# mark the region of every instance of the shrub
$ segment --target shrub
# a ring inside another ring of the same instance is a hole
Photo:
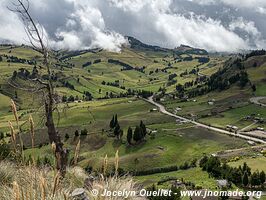
[[[81,135],[86,136],[84,135],[88,135],[88,132],[86,128],[85,127],[82,131],[81,129]]]

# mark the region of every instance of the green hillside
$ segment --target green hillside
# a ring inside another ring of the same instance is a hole
[[[184,45],[174,49],[168,49],[144,44],[132,37],[128,37],[131,46],[123,47],[119,53],[110,52],[100,49],[77,51],[54,51],[50,52],[52,79],[56,94],[55,99],[57,106],[54,112],[54,120],[61,137],[65,145],[70,151],[70,159],[73,159],[74,153],[79,140],[81,141],[80,156],[77,165],[100,173],[105,156],[108,155],[109,162],[114,163],[115,153],[119,149],[120,159],[120,170],[124,172],[130,171],[140,181],[145,185],[155,184],[172,176],[189,181],[201,188],[215,188],[215,181],[213,177],[208,177],[207,172],[203,172],[198,165],[200,159],[205,155],[212,155],[221,154],[227,150],[240,148],[249,149],[249,144],[245,140],[196,126],[192,123],[181,122],[158,111],[158,108],[142,99],[153,94],[155,100],[165,106],[167,110],[178,115],[215,127],[226,129],[228,124],[237,126],[239,130],[246,127],[250,129],[265,128],[266,108],[250,101],[250,97],[265,96],[266,54],[230,55],[209,54],[205,50],[192,48]],[[38,161],[53,164],[54,160],[45,126],[43,100],[43,95],[40,89],[41,85],[36,80],[47,81],[47,75],[42,63],[42,58],[40,53],[27,46],[19,46],[1,45],[0,52],[0,132],[4,133],[4,141],[10,143],[10,130],[8,121],[16,123],[10,108],[10,98],[14,100],[18,110],[19,126],[21,130],[25,152],[25,159],[33,158]],[[146,135],[139,141],[135,140],[130,144],[127,137],[128,128],[132,126],[133,132],[141,123],[145,124]],[[35,126],[35,145],[32,149],[28,121],[30,113],[33,117]],[[112,117],[117,115],[121,134],[118,138],[114,133],[115,128],[110,126]],[[238,163],[229,163],[232,167],[243,163],[241,158]],[[243,157],[253,167],[249,157]],[[254,164],[259,162],[260,158],[255,158]],[[164,186],[169,186],[167,180]],[[108,171],[114,170],[109,166]],[[263,98],[260,103],[266,102]]]

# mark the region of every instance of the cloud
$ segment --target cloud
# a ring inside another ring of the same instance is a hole
[[[57,48],[67,48],[72,50],[81,49],[92,48],[96,48],[100,47],[110,51],[120,51],[120,47],[127,42],[125,38],[120,34],[113,31],[108,31],[106,28],[105,23],[100,10],[90,5],[86,5],[82,6],[78,3],[75,4],[75,10],[69,17],[66,24],[66,27],[56,29],[56,34],[57,38],[63,38],[57,42],[53,41],[54,46]]]
[[[232,31],[228,30],[218,21],[202,16],[195,16],[193,13],[186,17],[183,15],[172,13],[170,8],[172,1],[164,1],[148,0],[144,1],[140,4],[136,1],[129,7],[126,0],[122,1],[114,0],[110,0],[114,6],[124,10],[125,12],[129,11],[135,15],[139,15],[149,23],[148,28],[152,27],[152,30],[159,34],[162,40],[156,43],[161,46],[174,47],[184,44],[207,49],[211,51],[236,51],[247,48],[245,41]],[[138,25],[142,25],[142,21],[138,21]]]
[[[202,5],[207,5],[220,4],[224,4],[235,8],[246,9],[252,9],[262,14],[265,14],[266,5],[266,1],[264,0],[244,0],[238,1],[240,0],[187,0],[187,1],[195,3]]]
[[[246,41],[250,44],[248,45],[257,48],[263,48],[266,46],[266,42],[262,37],[262,35],[258,30],[253,21],[248,21],[243,19],[243,17],[239,17],[231,22],[229,26],[229,29],[233,31],[238,31],[246,33]]]
[[[122,45],[128,43],[124,36],[127,35],[133,36],[146,43],[173,48],[183,44],[206,49],[210,51],[224,51],[235,52],[243,49],[258,48],[266,47],[265,41],[266,33],[266,25],[257,15],[264,13],[266,9],[266,2],[261,0],[244,0],[240,2],[235,0],[144,0],[41,0],[35,1],[31,0],[31,12],[33,16],[44,28],[51,47],[57,49],[69,49],[71,50],[93,48],[103,48],[112,51],[119,51]],[[9,40],[19,44],[27,42],[27,37],[24,32],[23,26],[16,15],[5,8],[11,2],[8,0],[1,0],[0,7],[1,28],[0,35],[0,39]],[[234,9],[240,9],[244,11],[237,11]]]
[[[65,15],[57,16],[67,20],[62,23],[58,21],[54,13],[53,20],[55,21],[49,21],[49,16],[47,12],[56,11],[53,7],[53,1],[41,0],[39,1],[32,1],[31,7],[34,15],[38,15],[38,22],[41,21],[44,25],[43,27],[49,42],[49,46],[55,49],[66,49],[73,50],[93,48],[102,48],[111,51],[120,51],[120,47],[128,41],[120,34],[114,31],[107,30],[100,10],[92,3],[83,4],[82,1],[76,1],[66,0],[62,2],[73,6],[73,9],[69,10],[68,15],[64,16]],[[19,44],[20,43],[27,43],[28,38],[27,37],[24,30],[23,24],[15,14],[6,9],[6,5],[9,5],[7,0],[1,3],[0,7],[1,15],[0,13],[1,20],[0,24],[3,28],[0,33],[0,38],[3,40],[9,40]],[[43,9],[40,13],[36,13],[39,9]],[[54,24],[60,25],[56,29]]]

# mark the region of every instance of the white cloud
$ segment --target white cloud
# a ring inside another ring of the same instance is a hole
[[[84,1],[80,1],[64,0],[74,4],[74,10],[69,13],[67,21],[65,26],[59,27],[53,32],[56,38],[52,38],[48,35],[46,30],[44,29],[45,34],[49,41],[49,46],[56,49],[68,49],[73,50],[91,48],[102,48],[111,51],[120,51],[120,47],[128,41],[120,34],[114,31],[110,31],[106,29],[105,23],[100,10],[96,7],[94,7],[93,1],[87,1],[84,5]],[[27,43],[28,39],[25,33],[23,24],[15,14],[5,8],[8,4],[8,0],[4,0],[0,5],[0,18],[2,19],[0,22],[1,27],[0,36],[1,40],[10,40],[18,44],[23,43]],[[46,0],[41,0],[32,2],[31,7],[33,9],[43,9],[47,10],[52,9],[52,4],[48,4]]]
[[[183,44],[206,49],[210,51],[237,51],[241,49],[266,47],[261,29],[257,27],[257,23],[243,18],[234,17],[233,9],[227,9],[232,6],[236,8],[254,8],[254,11],[259,11],[264,14],[266,1],[256,0],[244,0],[240,2],[233,0],[178,0],[180,4],[176,3],[177,0],[80,0],[41,0],[35,1],[31,0],[31,10],[34,17],[42,24],[49,39],[50,44],[53,48],[68,49],[74,50],[100,47],[112,51],[119,51],[122,45],[128,42],[122,35],[131,35],[147,43],[172,48]],[[0,26],[1,24],[0,38],[12,40],[17,43],[25,43],[27,37],[24,32],[23,26],[16,15],[7,10],[6,5],[11,1],[7,0],[1,0],[0,7]],[[208,8],[202,14],[192,10],[178,13],[178,9],[172,9],[182,5],[183,1],[188,1],[203,5],[216,4],[228,10],[227,16],[232,16],[233,21],[221,21],[214,17],[206,17],[208,13]]]
[[[266,11],[266,1],[264,0],[187,0],[187,1],[195,3],[202,5],[208,5],[217,4],[219,3],[234,7],[235,8],[253,9],[255,11],[262,14],[266,14],[265,9]]]
[[[126,11],[130,11],[134,14],[140,16],[148,22],[149,26],[153,27],[156,32],[160,35],[164,36],[163,41],[159,42],[161,46],[174,47],[178,46],[181,44],[185,44],[189,45],[203,48],[207,49],[211,51],[237,51],[242,49],[247,48],[245,41],[232,31],[228,30],[218,21],[209,18],[205,18],[201,16],[196,16],[192,13],[188,18],[182,15],[176,14],[170,12],[170,8],[172,1],[168,0],[169,1],[147,0],[142,2],[141,7],[139,3],[136,11],[137,2],[132,3],[130,8],[128,7],[127,0],[121,0],[117,2],[119,0],[110,0],[113,4],[113,5]],[[141,26],[141,20],[140,21],[139,21]]]
[[[246,33],[247,38],[247,42],[250,43],[250,46],[254,46],[257,48],[264,48],[266,44],[266,41],[262,38],[262,34],[259,31],[255,25],[256,24],[252,21],[248,21],[243,19],[243,17],[239,17],[231,22],[229,26],[229,29],[233,31],[242,31]]]

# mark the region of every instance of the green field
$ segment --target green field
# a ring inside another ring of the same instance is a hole
[[[217,184],[215,179],[209,177],[208,173],[203,171],[202,170],[201,168],[197,167],[198,168],[194,168],[186,170],[182,170],[174,172],[155,174],[156,175],[139,176],[135,178],[140,182],[140,183],[145,185],[146,186],[154,184],[156,185],[158,182],[164,180],[168,178],[176,178],[176,180],[180,180],[182,179],[186,182],[190,182],[194,183],[196,187],[206,188],[213,189],[217,189]],[[164,186],[167,185],[171,185],[170,181],[163,184]]]
[[[231,138],[225,135],[207,131],[207,130],[191,127],[191,125],[184,127],[184,125],[177,125],[174,123],[163,123],[158,121],[153,125],[147,125],[151,122],[148,120],[145,122],[150,130],[158,130],[154,138],[148,136],[145,142],[140,145],[134,146],[128,146],[126,143],[126,138],[124,137],[122,142],[112,137],[108,137],[105,132],[92,133],[87,136],[81,136],[81,158],[80,165],[84,167],[89,166],[99,169],[102,165],[103,160],[106,154],[112,161],[116,150],[119,150],[120,158],[120,167],[124,169],[132,171],[137,170],[143,170],[158,167],[164,167],[172,165],[180,165],[186,162],[190,162],[194,158],[199,159],[205,154],[215,153],[224,150],[234,148],[238,148],[247,146],[245,141],[235,138]],[[73,131],[71,137],[67,142],[70,148],[74,149],[79,138],[74,137],[73,134],[75,129],[69,127],[67,130],[71,134],[69,131]],[[126,131],[128,125],[134,125],[134,117],[131,122],[124,123],[121,119],[122,128]],[[39,150],[40,154],[42,152],[41,156],[46,156],[43,152]],[[144,162],[148,159],[149,162]]]
[[[258,170],[261,171],[266,171],[266,157],[262,156],[257,156],[253,158],[244,158],[239,160],[235,162],[229,162],[229,165],[234,166],[232,167],[237,167],[241,165],[243,165],[244,162],[246,162],[248,166],[250,166],[253,172],[254,171]]]
[[[104,50],[94,50],[71,52],[63,51],[51,52],[51,69],[53,76],[53,84],[55,88],[57,107],[54,113],[54,121],[65,145],[70,151],[70,159],[72,158],[78,141],[81,141],[80,157],[77,164],[83,168],[91,167],[96,171],[101,171],[104,158],[108,154],[108,171],[113,169],[115,153],[119,149],[119,167],[126,171],[143,171],[151,169],[182,165],[195,159],[199,160],[204,155],[208,155],[227,150],[248,147],[247,141],[194,126],[190,123],[177,123],[174,118],[156,111],[154,106],[140,98],[140,90],[152,92],[161,97],[161,102],[170,112],[213,126],[224,128],[229,124],[243,128],[253,123],[254,119],[244,119],[248,116],[266,119],[266,108],[250,103],[249,99],[254,96],[266,96],[264,56],[257,58],[262,64],[256,68],[252,67],[255,58],[251,58],[243,62],[250,82],[244,87],[240,87],[238,83],[232,85],[227,89],[220,91],[218,89],[209,91],[205,94],[189,98],[179,98],[176,87],[180,84],[185,85],[193,82],[192,86],[185,86],[184,93],[208,83],[203,81],[197,82],[202,78],[209,80],[212,75],[220,71],[231,56],[206,55],[168,50],[159,51],[138,49],[138,48],[123,47],[120,53],[109,52]],[[10,98],[14,99],[18,108],[19,124],[23,132],[22,136],[25,147],[25,155],[43,159],[47,157],[52,163],[54,160],[45,125],[42,93],[37,90],[40,86],[31,77],[35,64],[38,71],[38,78],[46,81],[46,70],[42,65],[42,57],[37,51],[25,46],[0,46],[0,55],[3,59],[0,63],[0,132],[9,133],[9,121],[16,125],[14,117],[10,110]],[[216,189],[216,181],[197,167],[191,169],[159,174],[135,177],[140,183],[147,186],[169,177],[192,182],[198,187]],[[127,142],[127,130],[130,125],[133,129],[143,120],[149,132],[144,141],[130,146]],[[266,170],[265,157],[259,157],[253,158],[247,157],[229,164],[236,167],[246,161],[255,170]],[[115,139],[109,126],[110,119],[117,113],[120,126],[123,131],[123,136],[121,140]],[[31,113],[35,123],[35,148],[31,148],[28,119]],[[88,130],[88,136],[75,136],[75,131]],[[11,57],[28,60],[26,62],[9,62]],[[254,124],[252,128],[261,127],[266,128],[265,120],[258,124]],[[206,57],[210,60],[205,63],[198,62],[200,57]],[[93,96],[92,100],[88,101],[84,96],[89,93]],[[171,182],[167,182],[159,187],[168,187]],[[251,87],[253,83],[256,87],[256,91],[252,91]],[[110,63],[110,59],[116,60],[116,63]],[[27,76],[20,71],[27,71]],[[67,98],[67,102],[63,101],[63,97]],[[5,137],[5,141],[9,141],[9,137]],[[129,90],[135,93],[129,95]],[[85,66],[88,61],[92,63]]]

